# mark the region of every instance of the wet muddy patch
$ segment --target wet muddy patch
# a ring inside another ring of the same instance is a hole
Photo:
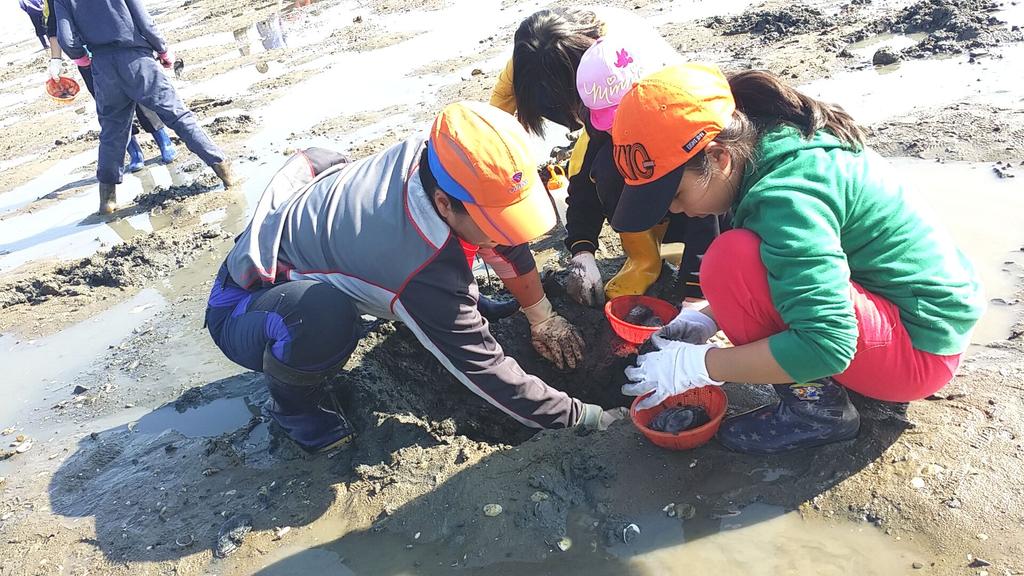
[[[420,34],[422,32],[406,31],[391,31],[383,25],[369,21],[360,20],[335,32],[330,36],[329,41],[333,42],[336,49],[341,51],[356,52],[365,52],[387,48],[404,42]]]
[[[221,182],[212,175],[206,174],[186,184],[167,186],[157,186],[150,192],[145,192],[135,197],[133,209],[137,211],[147,211],[157,209],[166,209],[173,203],[202,194],[214,191],[221,187]]]
[[[885,156],[899,156],[941,160],[970,161],[996,161],[1013,165],[1024,163],[1024,110],[1003,108],[983,104],[963,102],[900,117],[869,126],[869,142],[871,147]],[[984,134],[984,138],[977,138],[977,134]]]
[[[378,0],[371,2],[363,2],[363,5],[367,6],[373,10],[376,14],[397,14],[415,11],[434,11],[449,7],[452,3],[452,0]]]
[[[206,114],[224,109],[234,105],[234,98],[224,98],[196,97],[187,102],[188,107],[196,114]]]
[[[50,272],[34,274],[29,278],[5,282],[0,299],[0,310],[21,304],[38,304],[54,298],[86,295],[91,289],[103,287],[124,289],[141,285],[147,281],[173,270],[177,270],[191,262],[197,254],[207,250],[217,242],[223,241],[226,233],[214,227],[207,227],[171,237],[158,233],[139,236],[94,256],[56,267]]]
[[[760,38],[763,43],[774,43],[793,35],[817,32],[834,27],[834,22],[819,9],[797,3],[786,7],[774,8],[763,7],[749,10],[738,16],[726,17],[712,17],[706,21],[706,25],[725,36],[744,34],[750,34]]]
[[[215,136],[230,134],[232,135],[245,134],[251,132],[255,129],[255,120],[250,114],[239,114],[237,115],[230,115],[218,116],[211,122],[204,127],[208,134]]]
[[[309,130],[309,135],[330,138],[339,138],[346,134],[361,130],[385,121],[389,118],[414,112],[418,108],[405,104],[399,104],[382,110],[370,111],[354,114],[347,114],[325,120],[317,124]],[[304,138],[308,134],[293,134],[290,138],[297,139]]]
[[[846,41],[857,42],[881,33],[908,34],[920,33],[926,36],[912,46],[898,52],[899,56],[910,58],[924,58],[940,54],[979,53],[985,49],[1009,42],[1018,42],[1024,40],[1024,32],[1017,26],[1011,26],[994,14],[1001,9],[1001,5],[989,0],[922,0],[903,9],[892,15],[883,17],[868,24],[860,30],[846,37]]]

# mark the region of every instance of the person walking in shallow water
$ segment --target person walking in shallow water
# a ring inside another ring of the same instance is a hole
[[[159,149],[161,161],[166,164],[173,161],[177,153],[163,123],[156,114],[140,105],[136,105],[131,137],[128,144],[129,165],[125,168],[131,172],[141,171],[145,163],[144,153],[136,137],[141,129],[151,134]],[[43,14],[46,25],[46,33],[51,55],[47,69],[50,78],[56,81],[63,71],[63,59],[57,36],[57,25],[53,7],[54,0],[46,0],[43,4]],[[96,96],[91,66],[78,66],[79,72],[88,90],[95,100]]]
[[[116,187],[122,180],[124,157],[131,134],[131,126],[136,104],[141,104],[152,111],[176,133],[189,150],[196,154],[211,167],[227,188],[235,182],[222,149],[216,146],[199,126],[196,117],[182,102],[160,66],[170,69],[175,59],[139,0],[55,0],[54,10],[57,21],[57,36],[62,49],[80,66],[91,66],[97,103],[97,112],[101,128],[97,174],[100,196],[99,214],[109,214],[116,210]]]
[[[651,337],[658,350],[639,356],[623,393],[647,396],[640,405],[653,407],[669,396],[694,388],[731,382],[774,385],[779,402],[724,421],[717,436],[723,445],[739,452],[773,453],[851,439],[858,434],[860,419],[845,390],[883,401],[904,402],[923,399],[952,380],[985,303],[974,269],[946,232],[905,200],[901,179],[881,157],[864,147],[864,132],[843,109],[811,99],[765,71],[745,71],[727,78],[714,66],[695,63],[670,66],[640,80],[620,102],[612,130],[615,164],[627,183],[612,221],[617,229],[644,230],[670,211],[699,216],[734,211],[734,229],[716,238],[704,257],[700,280],[709,305],[703,312],[688,309]],[[719,348],[706,343],[721,327],[735,347]]]

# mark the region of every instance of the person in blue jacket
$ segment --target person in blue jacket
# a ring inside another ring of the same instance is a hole
[[[130,136],[135,106],[141,104],[152,111],[176,133],[189,150],[196,154],[211,167],[227,188],[234,183],[224,152],[214,144],[200,127],[194,114],[182,103],[170,81],[160,69],[160,65],[170,70],[175,58],[139,0],[55,0],[54,7],[57,24],[57,36],[62,49],[80,66],[91,66],[97,103],[97,112],[101,128],[97,173],[100,196],[99,214],[109,214],[116,210],[116,186],[121,182],[125,153]]]
[[[161,162],[167,164],[173,161],[176,156],[176,149],[163,123],[156,114],[140,105],[135,106],[135,120],[132,126],[132,133],[128,145],[129,162],[126,169],[133,173],[143,169],[145,162],[144,153],[135,136],[143,129],[151,135],[159,148]],[[47,70],[50,78],[56,81],[63,74],[63,59],[57,36],[57,25],[53,4],[54,0],[46,0],[42,5],[42,16],[45,23],[45,32],[50,52],[50,58]],[[96,96],[93,82],[91,66],[79,66],[78,70],[88,90],[95,100]]]

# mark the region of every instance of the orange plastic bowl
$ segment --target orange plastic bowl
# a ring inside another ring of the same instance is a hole
[[[649,409],[638,410],[637,405],[643,397],[636,398],[630,409],[631,420],[647,439],[657,446],[672,450],[689,450],[705,444],[714,437],[724,417],[728,403],[727,395],[717,386],[705,386],[670,397],[657,406]],[[647,425],[664,409],[678,407],[684,405],[701,405],[707,412],[710,418],[709,422],[701,426],[674,434],[652,430]]]
[[[61,76],[56,80],[48,79],[46,83],[46,91],[54,100],[64,103],[73,101],[80,90],[79,84],[72,78]]]
[[[678,312],[675,306],[668,302],[657,298],[647,296],[628,295],[617,297],[606,303],[605,312],[613,331],[624,340],[633,344],[642,344],[660,328],[632,324],[623,319],[634,306],[641,305],[647,306],[665,325],[673,320]]]

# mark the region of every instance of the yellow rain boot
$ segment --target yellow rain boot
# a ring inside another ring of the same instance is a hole
[[[605,286],[606,299],[610,299],[624,295],[641,295],[656,282],[661,272],[662,262],[660,251],[661,243],[668,226],[668,222],[663,222],[646,231],[637,233],[620,233],[620,240],[627,259],[620,270]]]

